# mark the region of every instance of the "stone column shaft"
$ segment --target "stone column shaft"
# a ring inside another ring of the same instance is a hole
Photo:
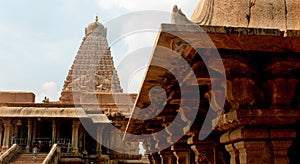
[[[176,163],[176,158],[171,150],[162,150],[164,151],[160,151],[158,154],[160,155],[161,161],[162,164],[172,164]]]
[[[36,138],[37,128],[36,121],[38,120],[34,119],[33,122],[32,133],[29,135],[32,135],[32,141],[34,142]]]
[[[172,146],[171,145],[171,149],[176,158],[176,163],[179,164],[190,164],[190,152],[189,152],[190,150],[188,145],[184,144],[183,145],[181,144],[176,145],[176,144]]]
[[[226,145],[225,147],[227,151],[230,155],[231,159],[230,157],[230,164],[238,164],[239,162],[239,157],[238,152],[234,146],[233,144],[228,144],[230,145]]]
[[[52,142],[51,140],[52,144],[54,144],[56,136],[56,124],[54,118],[52,121]]]
[[[174,151],[174,154],[177,159],[176,163],[179,164],[190,164],[189,152],[181,151]]]
[[[7,150],[9,147],[10,130],[11,124],[10,125],[10,120],[8,119],[4,121],[4,136],[3,141],[2,150]]]
[[[32,124],[30,119],[28,119],[27,130],[28,128],[27,135],[27,144],[26,148],[27,152],[30,152],[30,148],[32,133]]]
[[[78,151],[78,135],[80,122],[77,120],[73,120],[72,131],[72,152],[77,153]]]
[[[103,129],[101,125],[98,125],[97,128],[97,141],[96,154],[100,156],[101,156],[102,150],[101,150],[102,136],[102,129]]]
[[[154,164],[162,164],[161,161],[160,155],[157,153],[152,153],[151,156],[151,163]]]
[[[20,127],[15,124],[14,131],[14,137],[17,138],[19,134],[18,127]]]
[[[1,142],[3,137],[2,132],[3,134],[2,122],[0,125],[0,146],[2,146],[2,142]]]
[[[195,163],[198,164],[206,163],[209,164],[214,164],[216,163],[215,158],[215,149],[213,144],[209,144],[201,143],[203,144],[193,145],[191,147],[195,155]]]

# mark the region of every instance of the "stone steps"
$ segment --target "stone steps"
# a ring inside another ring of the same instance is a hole
[[[34,162],[33,158],[33,154],[31,153],[21,153],[19,154],[13,158],[10,162],[10,164],[22,164],[20,163],[25,164],[42,164],[42,163],[46,157],[47,155],[47,153],[38,153],[37,156],[36,160]]]

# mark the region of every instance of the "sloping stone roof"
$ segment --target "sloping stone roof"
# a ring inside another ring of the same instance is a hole
[[[0,109],[0,117],[30,117],[49,118],[87,118],[87,116],[82,108],[68,107],[29,107],[31,106],[25,107],[19,106],[15,107],[11,106],[1,106]]]

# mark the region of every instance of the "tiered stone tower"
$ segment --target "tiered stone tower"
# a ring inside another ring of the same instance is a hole
[[[119,80],[113,62],[110,49],[107,42],[106,35],[107,30],[102,24],[98,22],[98,17],[96,17],[96,21],[89,24],[85,31],[85,37],[84,37],[81,45],[70,70],[64,83],[60,99],[61,102],[69,102],[71,103],[75,101],[79,102],[81,97],[82,93],[90,92],[105,93],[111,93],[113,92],[118,93],[122,92]],[[74,97],[76,100],[72,101]]]

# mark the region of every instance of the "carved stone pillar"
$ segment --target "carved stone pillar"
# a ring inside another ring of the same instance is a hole
[[[209,164],[213,164],[215,163],[214,158],[214,148],[212,145],[211,147],[207,145],[201,144],[203,145],[200,144],[196,145],[191,146],[191,149],[194,151],[195,155],[195,160],[196,164],[203,164],[201,163]]]
[[[78,153],[78,134],[79,130],[80,122],[79,120],[73,120],[72,129],[72,152],[74,153]]]
[[[272,160],[271,147],[267,146],[267,143],[264,141],[242,141],[234,144],[234,145],[237,149],[239,152],[239,158],[240,164],[248,164],[252,163],[259,164],[271,164],[272,162]]]
[[[297,59],[290,58],[288,59],[283,59],[278,57],[274,57],[267,68],[265,69],[265,73],[266,77],[269,77],[267,81],[265,82],[264,86],[267,92],[265,93],[268,95],[269,101],[268,99],[270,106],[271,104],[271,108],[275,108],[279,107],[284,108],[293,108],[292,106],[292,102],[296,92],[297,86],[299,82],[298,72],[299,68],[298,63],[295,63],[294,59],[295,60],[297,61]]]
[[[0,146],[2,146],[2,142],[3,134],[2,136],[3,132],[2,122],[0,122]]]
[[[220,139],[222,143],[226,143],[226,150],[230,153],[231,157],[231,164],[248,164],[252,163],[259,164],[288,164],[289,162],[287,153],[293,139],[296,135],[295,130],[291,129],[262,129],[245,127],[241,127],[226,133],[222,135]]]
[[[2,151],[4,151],[8,149],[9,148],[9,144],[10,132],[11,124],[10,119],[3,120],[5,121],[3,123],[4,127],[4,136],[3,140]]]
[[[157,153],[153,153],[149,156],[151,156],[150,160],[151,158],[151,163],[154,164],[162,164],[161,161],[160,155]]]
[[[176,163],[176,158],[173,153],[170,149],[166,149],[162,151],[159,151],[158,154],[160,155],[161,161],[162,164],[172,164]]]
[[[31,119],[28,119],[27,128],[28,129],[27,134],[27,140],[26,151],[29,152],[30,152],[31,141],[32,133],[32,124]]]
[[[270,99],[271,108],[281,107],[283,106],[286,108],[290,107],[292,100],[294,97],[297,83],[298,85],[299,80],[297,79],[279,78],[274,78],[276,79],[272,79],[268,80],[265,84],[266,89],[267,87],[269,97]]]
[[[153,164],[152,158],[151,154],[148,154],[147,156],[149,163],[149,164]]]
[[[56,135],[57,138],[60,138],[61,134],[60,135],[61,131],[59,127],[61,127],[61,120],[57,120],[57,127],[58,127]]]
[[[102,152],[101,148],[102,138],[102,133],[103,127],[102,126],[98,124],[97,127],[97,142],[96,153],[98,157],[101,157]]]
[[[17,122],[17,120],[16,120],[13,122],[14,126],[13,124],[14,129],[12,130],[14,130],[13,135],[14,138],[17,138],[19,134]],[[13,143],[15,142],[14,140]]]
[[[273,148],[274,154],[274,164],[287,164],[289,163],[289,159],[287,153],[288,149],[291,145],[292,143],[292,141],[272,141]]]
[[[233,144],[228,144],[230,145],[226,145],[225,147],[227,151],[230,155],[231,159],[230,157],[230,164],[239,164],[239,158],[238,151],[234,146]]]
[[[32,134],[29,135],[32,135],[32,141],[35,142],[37,134],[37,121],[35,118],[33,121]]]
[[[52,144],[54,144],[56,136],[56,123],[54,119],[52,121],[52,142],[51,140]]]
[[[176,158],[176,163],[179,164],[190,164],[190,152],[189,152],[190,150],[186,144],[186,146],[182,145],[184,146],[173,145],[171,148],[172,151]]]

